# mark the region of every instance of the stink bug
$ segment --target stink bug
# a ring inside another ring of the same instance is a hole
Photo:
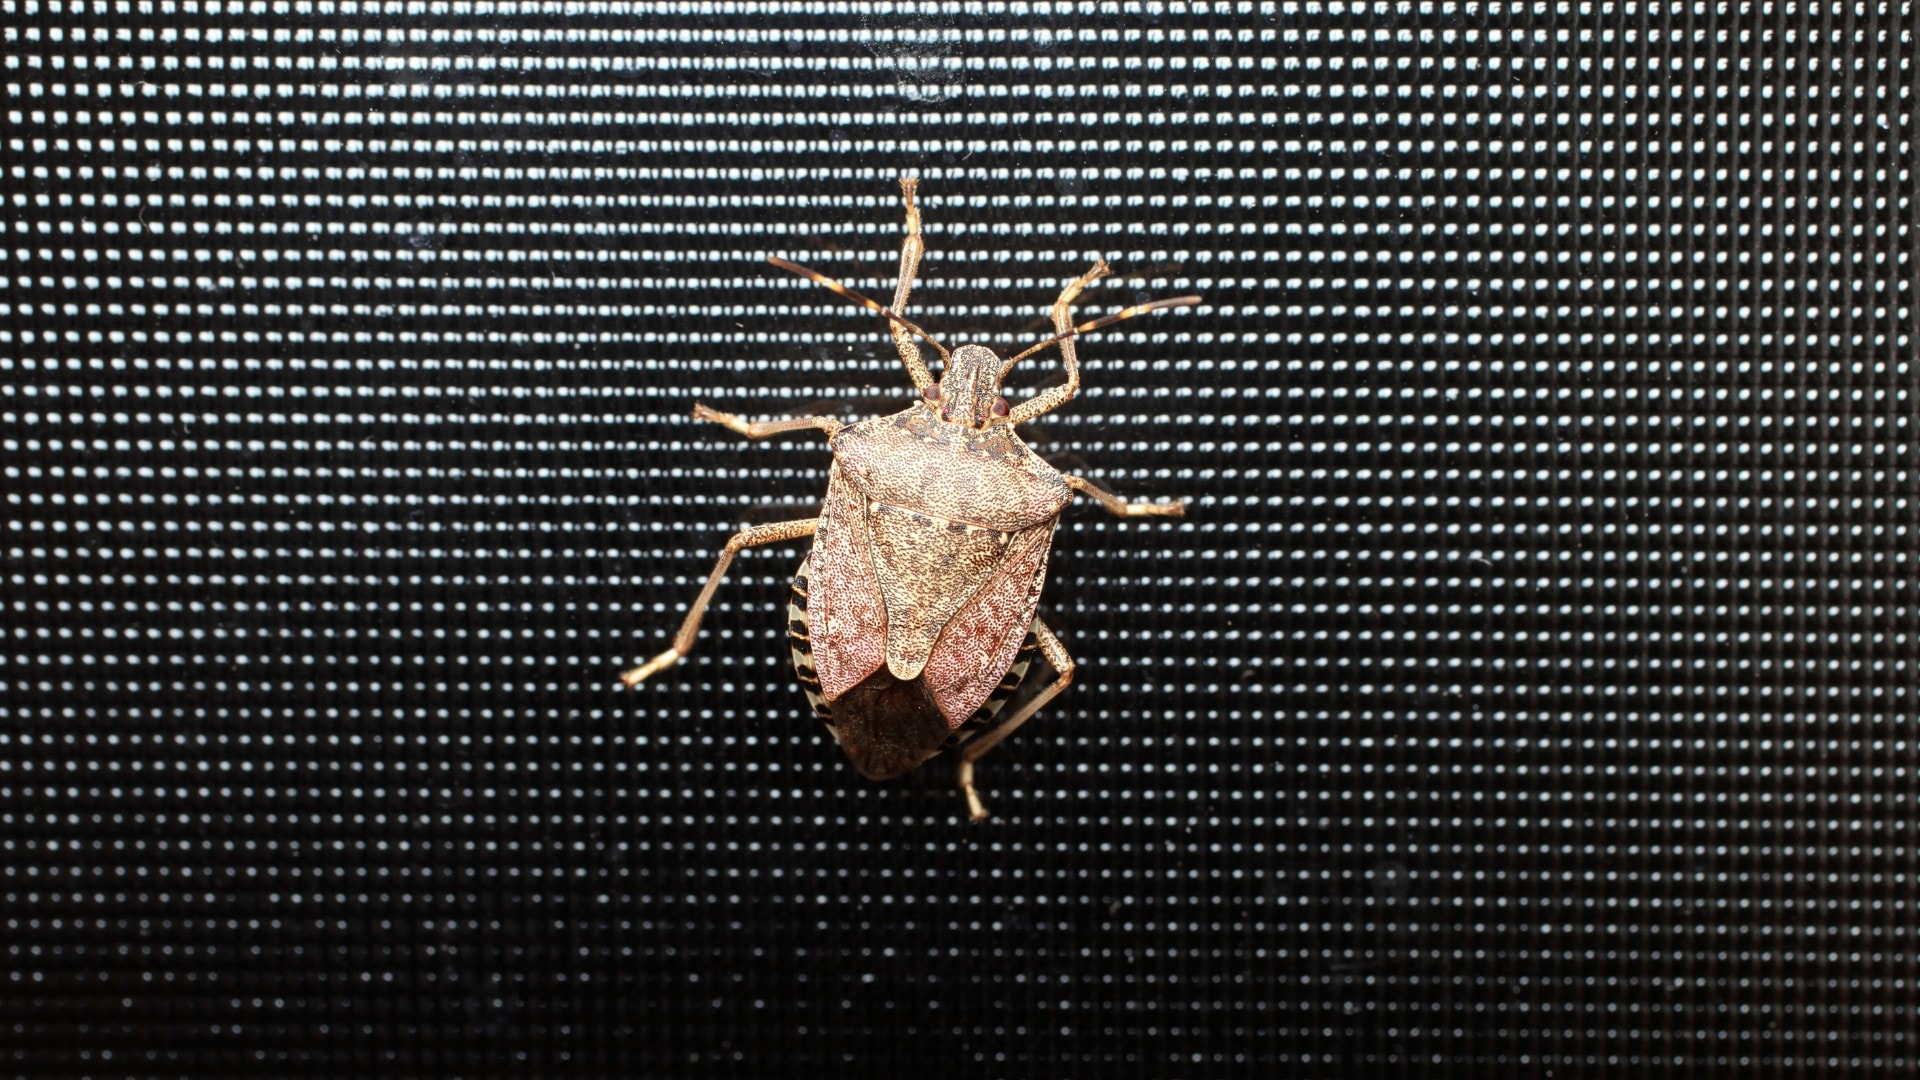
[[[753,422],[697,405],[693,414],[754,439],[807,428],[825,432],[833,455],[824,504],[818,517],[745,528],[730,538],[669,649],[621,678],[631,688],[688,655],[710,599],[737,551],[810,536],[814,544],[793,579],[788,621],[794,668],[811,704],[859,772],[873,781],[899,778],[946,748],[959,747],[958,781],[974,821],[987,816],[973,784],[973,764],[1071,683],[1076,666],[1063,645],[1036,616],[1054,531],[1074,492],[1085,493],[1117,517],[1182,516],[1185,503],[1128,502],[1084,478],[1061,473],[1030,451],[1013,428],[1062,406],[1080,387],[1074,337],[1136,315],[1200,301],[1190,296],[1139,305],[1076,327],[1069,306],[1088,285],[1110,272],[1103,260],[1064,288],[1051,309],[1055,335],[1004,362],[988,347],[970,343],[950,351],[902,315],[923,253],[914,178],[902,178],[907,230],[893,305],[889,309],[819,274],[778,258],[770,260],[888,318],[893,341],[921,397],[902,412],[847,425],[827,416]],[[1057,342],[1067,380],[1015,406],[1000,395],[1001,378],[1019,361]],[[1000,711],[1021,683],[1036,650],[1057,672],[1054,681],[1005,719]],[[923,360],[916,337],[930,344],[945,362],[937,383]]]

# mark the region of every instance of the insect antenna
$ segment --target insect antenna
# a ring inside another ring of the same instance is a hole
[[[878,303],[825,276],[793,262],[777,257],[769,257],[769,262],[781,268],[819,284],[839,295],[888,319],[928,342],[946,361],[950,356],[949,351],[928,333],[909,320]]]
[[[1057,343],[1130,318],[1163,309],[1200,304],[1202,298],[1198,296],[1190,295],[1150,302],[1130,307],[1077,326],[1066,332],[1047,339],[1018,354],[1006,362],[1002,369],[1003,374],[1021,360]]]

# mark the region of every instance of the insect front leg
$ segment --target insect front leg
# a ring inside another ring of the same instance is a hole
[[[894,313],[904,315],[906,304],[915,281],[920,260],[924,252],[920,216],[914,201],[917,177],[903,177],[900,181],[905,206],[907,234],[903,242],[897,287],[892,307]],[[924,391],[936,383],[926,365],[911,332],[897,322],[892,324],[892,337],[917,391]]]
[[[791,431],[813,428],[821,430],[830,438],[842,428],[842,422],[830,417],[817,416],[758,422],[752,422],[731,414],[718,411],[701,404],[696,404],[693,411],[695,418],[717,423],[749,438],[760,439]]]
[[[1025,423],[1060,407],[1077,394],[1080,383],[1075,343],[1071,336],[1059,341],[1066,378],[1065,384],[1052,388],[1013,408],[1007,422],[1013,424]],[[1058,333],[1066,334],[1073,330],[1070,305],[1088,285],[1112,272],[1105,260],[1098,260],[1090,270],[1063,288],[1052,309],[1053,322]]]
[[[629,687],[633,687],[689,654],[708,604],[736,553],[743,549],[814,535],[818,529],[818,517],[773,523],[741,530],[730,538],[703,588],[685,618],[671,648],[644,664],[623,674],[620,679]]]
[[[1170,516],[1184,516],[1184,500],[1176,500],[1166,503],[1130,502],[1105,489],[1085,478],[1066,474],[1065,479],[1070,487],[1094,498],[1107,511],[1117,517]]]
[[[1041,652],[1057,672],[1057,678],[1005,722],[961,748],[956,778],[967,800],[971,820],[981,821],[989,816],[975,789],[973,764],[1011,734],[1069,685],[1073,680],[1076,664],[1061,642],[1043,623],[1035,620],[1033,627]]]

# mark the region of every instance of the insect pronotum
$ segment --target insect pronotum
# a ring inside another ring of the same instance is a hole
[[[1142,304],[1075,326],[1069,309],[1082,290],[1111,271],[1103,260],[1065,286],[1051,309],[1055,335],[1006,360],[978,343],[949,350],[903,315],[924,249],[915,199],[917,180],[902,178],[907,230],[893,304],[888,308],[806,268],[779,258],[769,260],[889,319],[893,340],[920,397],[902,412],[847,425],[827,416],[752,422],[696,404],[694,415],[755,439],[808,428],[825,432],[833,455],[824,503],[818,516],[745,528],[730,538],[669,649],[621,677],[633,687],[689,654],[706,608],[737,551],[812,536],[813,544],[793,579],[788,628],[795,671],[812,707],[861,774],[877,781],[903,776],[943,750],[958,747],[957,779],[974,821],[988,816],[974,786],[974,763],[1071,684],[1076,665],[1061,642],[1036,615],[1053,534],[1075,492],[1090,496],[1115,517],[1182,516],[1185,503],[1129,502],[1082,477],[1061,473],[1029,450],[1014,427],[1057,409],[1079,391],[1075,337],[1150,311],[1199,303],[1193,295]],[[1057,343],[1067,380],[1015,406],[1000,394],[1001,379],[1019,361]],[[1053,682],[1005,717],[1002,713],[1038,651],[1057,673]],[[927,342],[944,361],[937,382],[922,357],[917,339]]]

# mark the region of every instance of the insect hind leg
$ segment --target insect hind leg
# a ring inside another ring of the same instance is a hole
[[[1009,719],[962,747],[957,772],[957,781],[968,803],[970,817],[974,821],[984,820],[989,816],[975,788],[973,763],[997,746],[1062,691],[1072,682],[1076,668],[1075,662],[1058,638],[1036,618],[1033,628],[1040,650],[1057,672],[1055,680],[1027,702]]]

